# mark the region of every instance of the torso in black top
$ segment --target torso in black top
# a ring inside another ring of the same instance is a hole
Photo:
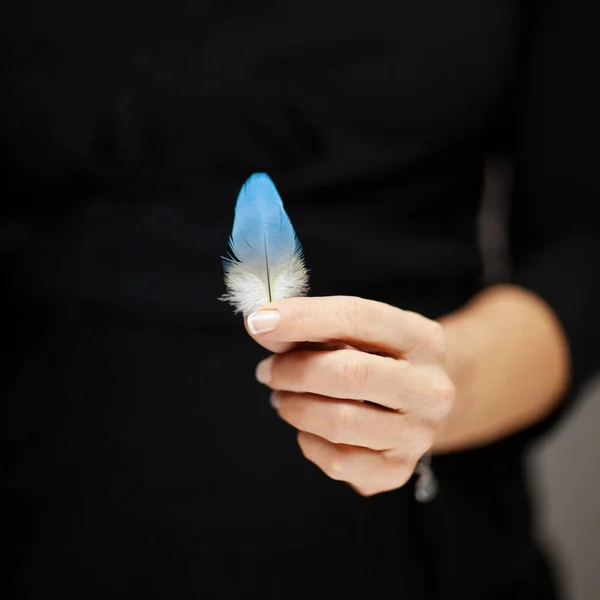
[[[433,504],[421,506],[413,500],[413,482],[397,491],[365,500],[302,459],[293,431],[273,416],[265,391],[253,379],[253,368],[263,353],[251,343],[229,308],[215,299],[223,292],[219,257],[225,252],[238,186],[254,171],[267,171],[278,185],[305,250],[314,295],[348,294],[374,298],[436,317],[457,308],[483,283],[475,227],[485,158],[509,114],[518,72],[518,39],[522,22],[516,2],[351,0],[289,1],[21,2],[10,0],[0,10],[1,163],[6,208],[1,240],[11,314],[5,326],[17,339],[4,385],[9,498],[13,501],[15,598],[174,598],[382,598],[475,600],[549,598],[543,565],[531,536],[519,448],[510,445],[438,460],[441,493]]]

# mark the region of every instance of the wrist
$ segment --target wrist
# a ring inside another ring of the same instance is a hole
[[[552,310],[544,301],[529,291],[516,286],[498,285],[482,291],[461,309],[439,320],[446,332],[448,374],[455,384],[457,392],[454,408],[439,430],[434,447],[435,451],[441,452],[488,444],[536,422],[551,412],[567,387],[569,370],[568,347],[563,330]]]

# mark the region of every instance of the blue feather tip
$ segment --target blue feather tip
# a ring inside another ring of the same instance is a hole
[[[266,173],[257,173],[249,177],[240,190],[235,208],[234,222],[229,244],[232,256],[223,259],[226,293],[220,299],[231,303],[237,313],[249,314],[274,300],[305,295],[308,291],[308,272],[305,266],[302,249],[291,222],[285,210],[280,196],[271,178]]]

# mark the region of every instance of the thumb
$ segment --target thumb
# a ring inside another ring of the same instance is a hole
[[[275,353],[283,353],[292,349],[315,350],[334,350],[353,347],[342,342],[323,342],[289,341],[278,341],[270,339],[267,334],[275,330],[277,327],[281,318],[280,312],[269,306],[266,306],[258,311],[245,316],[244,320],[245,328],[248,333],[255,341],[268,350]]]
[[[296,346],[297,342],[287,342],[271,340],[263,336],[275,329],[279,323],[281,317],[279,311],[266,307],[255,312],[245,316],[244,321],[245,327],[247,332],[255,341],[268,350],[275,353],[281,353],[286,352]]]

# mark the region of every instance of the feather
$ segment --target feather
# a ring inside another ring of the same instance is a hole
[[[271,301],[285,298],[305,295],[308,291],[308,272],[305,265],[301,246],[290,220],[284,209],[282,200],[272,180],[264,173],[255,173],[243,185],[237,199],[232,233],[229,240],[230,249],[233,256],[222,258],[227,293],[219,299],[232,303],[236,313],[248,314],[257,310]]]

